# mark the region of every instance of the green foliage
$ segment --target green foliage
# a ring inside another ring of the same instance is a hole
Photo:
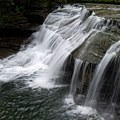
[[[16,5],[13,11],[12,10],[7,13],[2,15],[0,18],[0,26],[9,27],[15,26],[12,24],[15,22],[12,23],[11,21],[15,21],[16,20],[16,16],[22,16],[26,11],[24,7],[24,6],[19,7],[17,6]]]
[[[22,15],[26,13],[27,11],[25,7],[26,6],[18,6],[20,7],[16,6],[15,13],[15,14],[19,14]]]
[[[15,13],[17,14],[21,14],[20,9],[17,5],[15,8]]]
[[[11,13],[10,13],[3,15],[0,19],[0,26],[8,27],[12,27],[13,25],[7,22],[14,20],[12,19],[14,19],[14,15]]]

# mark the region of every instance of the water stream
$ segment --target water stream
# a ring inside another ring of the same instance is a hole
[[[105,56],[96,69],[95,75],[92,80],[91,86],[89,90],[84,90],[84,84],[89,82],[85,80],[86,72],[87,70],[91,74],[91,68],[89,62],[84,61],[76,58],[68,64],[69,59],[72,55],[75,50],[82,46],[87,39],[91,36],[95,36],[99,31],[104,31],[107,27],[110,21],[109,20],[104,23],[105,18],[96,16],[94,12],[90,12],[86,9],[84,5],[77,4],[72,6],[68,5],[64,6],[63,8],[59,8],[48,15],[42,26],[40,26],[38,31],[32,34],[30,38],[32,42],[26,46],[22,46],[19,52],[8,57],[0,60],[0,120],[63,120],[105,120],[97,111],[92,105],[89,105],[89,102],[96,100],[97,91],[100,91],[98,87],[105,68],[106,68],[108,64],[115,55],[115,51],[119,53],[119,42],[115,44],[108,51]],[[75,87],[80,87],[80,93],[83,98],[81,105],[76,105],[74,100],[72,96],[77,88]],[[115,88],[111,99],[116,98],[119,94],[119,92],[116,96],[115,92],[118,92],[120,84]],[[67,70],[66,69],[70,64],[75,67],[73,71]],[[66,84],[62,81],[66,80],[70,82]],[[82,52],[80,56],[84,54],[85,47]],[[65,74],[67,74],[68,78],[65,78]],[[71,72],[73,72],[72,79],[71,76]],[[117,75],[116,78],[117,80],[119,75]],[[108,59],[108,53],[110,54]],[[85,101],[85,107],[83,105]],[[117,49],[114,47],[118,46]],[[102,70],[100,69],[103,65]],[[117,82],[114,83],[116,86]],[[87,84],[88,88],[89,84]]]

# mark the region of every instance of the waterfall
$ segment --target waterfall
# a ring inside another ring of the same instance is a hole
[[[36,33],[33,33],[31,38],[34,38],[30,44],[19,52],[0,61],[0,81],[6,82],[24,77],[25,80],[29,81],[29,83],[33,82],[36,86],[40,86],[43,87],[46,80],[46,84],[45,86],[49,87],[51,83],[53,84],[55,83],[55,79],[59,77],[61,74],[62,70],[65,65],[67,59],[70,55],[72,51],[83,44],[86,39],[87,38],[93,33],[94,29],[98,27],[100,20],[101,22],[101,18],[94,15],[94,13],[89,13],[89,12],[83,5],[73,6],[68,5],[62,8],[59,8],[48,15],[42,26],[40,28]],[[47,85],[47,83],[49,83],[48,86]]]
[[[66,5],[62,8],[59,8],[48,15],[44,22],[42,26],[40,26],[38,31],[32,34],[33,35],[29,38],[33,40],[29,45],[23,48],[16,54],[14,54],[6,58],[0,60],[0,82],[6,82],[18,80],[24,80],[30,87],[51,88],[60,86],[56,83],[56,79],[63,78],[66,67],[68,63],[67,61],[71,55],[74,59],[74,67],[73,74],[70,87],[70,94],[76,95],[79,94],[83,98],[85,102],[85,106],[91,106],[93,107],[97,105],[97,99],[101,93],[102,89],[104,91],[102,87],[106,81],[107,76],[104,74],[109,70],[109,66],[112,61],[116,55],[119,51],[120,45],[120,41],[112,45],[109,50],[108,50],[103,58],[95,70],[94,75],[93,72],[92,66],[88,59],[93,58],[87,54],[93,54],[101,59],[103,55],[99,55],[99,53],[90,52],[88,46],[92,45],[95,42],[97,42],[95,36],[100,33],[107,35],[109,34],[105,31],[109,31],[108,26],[111,27],[115,24],[111,20],[96,16],[94,12],[91,12],[86,9],[85,6],[77,4],[78,5]],[[111,105],[117,104],[119,100],[117,100],[119,95],[120,85],[119,76],[120,78],[120,68],[115,74],[113,69],[113,73],[117,76],[114,77],[111,75],[114,80],[112,80],[114,85],[110,88],[111,92],[109,96],[110,100],[109,101]],[[90,77],[88,81],[87,75]],[[78,102],[75,104],[79,104],[79,100]],[[115,38],[114,42],[117,40]],[[93,50],[95,46],[94,45]]]
[[[75,88],[80,86],[79,81],[79,77],[80,69],[82,65],[83,61],[79,60],[80,59],[75,59],[75,65],[73,74],[71,82],[70,90],[70,94],[73,94],[75,90]]]
[[[106,70],[106,69],[110,62],[116,55],[120,50],[120,41],[116,42],[118,43],[113,44],[110,48],[106,53],[102,60],[97,67],[94,74],[91,85],[89,89],[86,101],[86,105],[90,102],[94,101],[95,102],[94,100],[96,100],[96,98],[99,92],[101,87],[102,87],[103,83],[102,82],[104,79],[105,74],[104,76],[104,74]],[[118,79],[117,78],[118,76],[117,74],[116,78],[113,79]],[[118,69],[118,73],[119,75],[119,71]],[[113,71],[114,73],[114,68]],[[115,81],[117,80],[113,80]]]
[[[119,95],[120,85],[120,68],[119,68],[120,66],[119,61],[120,63],[119,57],[117,57],[120,51],[120,41],[118,41],[110,47],[108,51],[106,53],[102,60],[97,67],[95,71],[94,75],[92,79],[92,83],[91,84],[86,98],[85,105],[95,107],[97,107],[99,103],[99,101],[104,105],[104,109],[108,107],[109,110],[107,111],[110,112],[111,107],[115,110],[113,111],[112,112],[113,115],[116,111],[118,115],[119,113],[119,101],[120,93]]]

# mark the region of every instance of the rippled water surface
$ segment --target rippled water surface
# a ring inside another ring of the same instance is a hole
[[[91,118],[93,118],[99,120],[99,116],[98,116],[96,111],[90,108],[86,108],[81,106],[75,106],[71,98],[68,96],[69,86],[64,86],[56,88],[50,89],[43,89],[39,88],[35,89],[31,89],[31,88],[26,86],[23,81],[19,82],[13,81],[12,82],[6,83],[0,83],[0,120],[87,120]]]
[[[38,88],[36,89],[32,89],[28,87],[21,82],[16,82],[12,81],[14,82],[5,83],[0,85],[0,120],[54,120],[58,119],[61,120],[61,117],[64,116],[65,109],[62,109],[63,102],[63,98],[66,94],[68,89],[68,87],[64,87],[52,89],[46,90],[48,89],[42,89]]]

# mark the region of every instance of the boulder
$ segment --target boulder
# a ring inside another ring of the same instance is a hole
[[[113,44],[119,40],[120,40],[120,27],[118,22],[114,20],[111,20],[111,22],[109,24],[106,28],[106,29],[95,32],[97,31],[94,31],[87,39],[83,44],[84,45],[79,46],[74,52],[73,50],[73,56],[84,61],[95,64],[99,63],[99,62],[103,57],[106,52],[112,44]]]

